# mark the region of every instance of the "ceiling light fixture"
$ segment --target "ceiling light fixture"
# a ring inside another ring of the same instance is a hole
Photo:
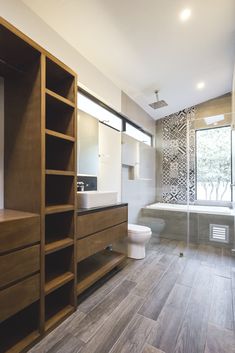
[[[180,12],[180,18],[182,22],[184,22],[188,20],[191,16],[191,9],[187,8],[186,8]]]
[[[205,86],[205,84],[202,80],[201,82],[199,82],[196,86],[198,90],[202,90]]]

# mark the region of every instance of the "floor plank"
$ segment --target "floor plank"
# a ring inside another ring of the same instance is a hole
[[[223,277],[218,276],[214,276],[214,282],[213,289],[212,302],[210,316],[209,321],[214,324],[222,327],[228,329],[232,330],[234,328],[233,315],[233,305],[232,292],[231,279]]]
[[[191,294],[186,312],[183,321],[178,337],[174,353],[203,353],[205,345],[206,337],[206,331],[208,323],[209,313],[210,308],[213,279],[212,268],[205,266],[201,266],[199,270],[191,292]]]
[[[186,264],[185,268],[183,272],[179,277],[177,281],[177,283],[187,286],[192,287],[194,282],[195,278],[200,266],[200,262],[197,260],[193,259],[189,259],[186,263]]]
[[[90,342],[86,344],[82,353],[109,353],[112,348],[117,341],[136,313],[143,302],[142,298],[130,294],[117,308],[112,314],[98,330],[96,335],[92,338]]]
[[[132,320],[128,326],[114,346],[110,353],[130,353],[128,352],[137,353],[141,353],[151,331],[154,326],[155,322],[149,319],[137,314]]]
[[[235,353],[235,332],[233,331],[223,329],[209,323],[208,327],[207,338],[205,350],[205,353]]]
[[[154,320],[157,320],[160,313],[169,295],[175,284],[179,274],[178,269],[176,265],[186,261],[182,258],[177,258],[176,256],[177,261],[165,272],[162,278],[154,288],[139,311],[140,314]]]
[[[80,338],[85,343],[89,341],[99,328],[121,302],[130,292],[134,288],[137,283],[125,280],[121,284],[116,287],[112,292],[103,299],[104,300],[92,309],[84,318],[80,323],[79,327],[77,328],[76,337]]]
[[[190,294],[191,288],[182,285],[176,284],[171,293],[151,333],[149,338],[149,342],[153,346],[160,349],[166,353],[172,353],[175,347],[179,331],[181,326],[188,303]]]
[[[143,353],[166,353],[148,344],[146,345],[145,346],[142,352]]]

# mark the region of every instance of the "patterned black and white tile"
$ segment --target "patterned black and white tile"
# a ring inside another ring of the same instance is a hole
[[[189,202],[193,202],[195,197],[195,132],[193,128],[193,123],[195,116],[195,108],[192,107],[171,115],[163,119],[162,120],[162,154],[163,152],[162,161],[162,202],[171,203],[179,203],[186,204],[188,200],[188,194],[189,196]],[[188,175],[188,170],[189,172],[189,178]]]

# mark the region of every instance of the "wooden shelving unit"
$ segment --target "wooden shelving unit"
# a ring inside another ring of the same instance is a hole
[[[106,274],[119,265],[125,260],[125,255],[114,251],[104,250],[100,252],[93,255],[78,263],[78,270],[79,268],[77,279],[77,295],[79,295],[101,278]]]
[[[44,330],[48,330],[58,323],[76,307],[75,286],[76,271],[75,258],[75,221],[76,199],[76,96],[76,77],[66,67],[59,64],[51,58],[44,56],[45,76],[44,98],[45,102],[45,161],[44,170],[45,198],[44,225],[45,231],[44,250],[44,259],[45,273],[42,277],[42,282],[44,289],[45,301],[45,321]]]
[[[31,345],[75,310],[76,306],[76,293],[75,234],[76,224],[75,220],[76,200],[76,111],[77,83],[76,74],[69,68],[2,18],[0,18],[0,76],[4,77],[5,138],[4,159],[4,205],[8,210],[0,211],[0,243],[1,265],[4,269],[0,276],[0,306],[2,305],[0,316],[0,353],[25,351]]]

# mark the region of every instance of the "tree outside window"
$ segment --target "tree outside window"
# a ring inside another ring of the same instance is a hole
[[[197,200],[212,201],[231,201],[231,190],[230,186],[231,182],[231,132],[230,127],[217,127],[219,128],[214,128],[196,131],[196,196]]]

